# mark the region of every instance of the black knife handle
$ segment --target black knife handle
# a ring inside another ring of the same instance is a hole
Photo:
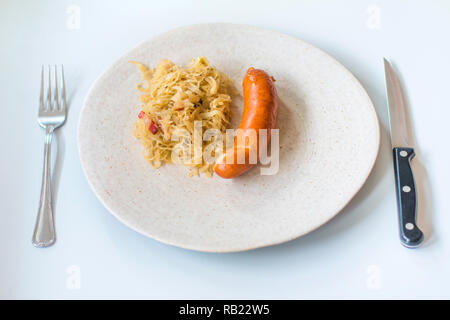
[[[395,177],[399,222],[401,243],[408,248],[413,248],[419,246],[422,242],[424,238],[422,231],[418,228],[416,223],[417,215],[417,206],[415,185],[414,178],[410,163],[411,160],[415,155],[413,148],[407,148],[397,147],[393,149],[393,153]]]

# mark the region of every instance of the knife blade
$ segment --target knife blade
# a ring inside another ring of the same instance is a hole
[[[406,105],[402,92],[400,82],[390,62],[384,57],[384,62],[386,82],[386,91],[391,141],[392,145],[397,201],[399,227],[401,244],[409,248],[414,248],[419,246],[422,242],[424,238],[422,231],[417,227],[417,201],[414,177],[411,166],[411,161],[416,154],[412,145],[412,141],[408,129],[406,114]]]

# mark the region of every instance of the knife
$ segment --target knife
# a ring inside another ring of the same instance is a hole
[[[384,63],[385,71],[390,133],[393,152],[393,156],[398,213],[398,217],[401,243],[406,247],[411,248],[418,247],[422,242],[424,238],[422,231],[417,227],[417,202],[414,178],[410,163],[415,154],[411,137],[409,136],[406,118],[406,105],[403,96],[399,80],[394,71],[390,62],[384,57]]]

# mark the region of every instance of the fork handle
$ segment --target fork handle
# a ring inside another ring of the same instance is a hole
[[[42,182],[41,188],[40,203],[35,227],[32,240],[33,245],[37,247],[47,247],[52,245],[56,240],[52,204],[51,174],[51,147],[54,129],[54,126],[47,126],[46,129],[44,149],[44,160]]]

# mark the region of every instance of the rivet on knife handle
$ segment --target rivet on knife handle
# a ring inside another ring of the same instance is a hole
[[[402,244],[407,247],[412,248],[419,246],[422,242],[424,238],[422,231],[418,227],[416,223],[417,215],[417,205],[414,178],[410,163],[415,154],[413,148],[394,147],[393,151],[394,167],[399,219],[400,235]]]

